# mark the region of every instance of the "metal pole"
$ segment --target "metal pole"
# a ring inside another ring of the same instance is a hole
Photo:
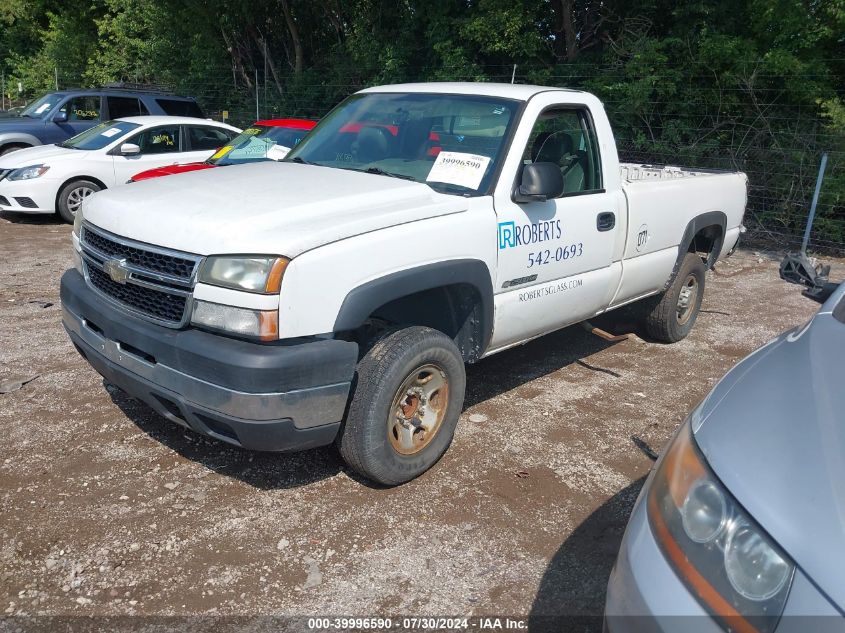
[[[254,70],[255,89],[256,109],[256,120],[260,120],[259,109],[259,92],[258,77],[257,66]]]
[[[54,68],[55,78],[55,88],[58,92],[59,88],[58,73],[58,68],[56,67]]]
[[[267,44],[266,39],[263,40],[264,56],[263,93],[263,99],[265,118],[267,111],[267,81],[268,65],[267,48]]]
[[[513,84],[515,83],[515,75],[517,67],[517,66],[515,63],[513,66],[513,69],[511,81],[510,83]]]
[[[2,72],[2,85],[2,89],[0,89],[0,94],[2,94],[2,105],[0,105],[0,109],[5,110],[5,72]]]
[[[822,156],[816,184],[806,228],[802,243],[801,252],[806,254],[806,250],[810,236],[811,231],[814,220],[818,200],[828,157],[826,151]]]

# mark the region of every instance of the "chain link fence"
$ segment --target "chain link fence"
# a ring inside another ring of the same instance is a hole
[[[581,64],[553,69],[509,66],[462,68],[403,68],[393,74],[381,72],[378,84],[430,79],[461,81],[476,80],[540,84],[592,91],[603,100],[615,132],[621,161],[743,171],[749,178],[748,203],[745,224],[749,231],[744,241],[785,250],[797,250],[802,238],[822,154],[828,152],[829,160],[809,246],[818,253],[845,256],[845,133],[832,126],[820,103],[788,97],[802,84],[812,84],[814,77],[805,75],[793,77],[759,74],[751,68],[746,76],[721,77],[706,68],[680,76],[679,71],[668,68],[633,74],[629,68]],[[164,79],[161,84],[174,92],[195,97],[209,117],[245,127],[255,119],[289,116],[321,118],[345,96],[368,85],[359,76],[338,80],[336,76],[312,71],[278,81],[258,68],[250,72],[229,67],[204,69],[202,80],[183,80],[177,76]],[[16,105],[36,95],[26,87],[6,86],[6,93],[16,97]],[[56,81],[60,88],[81,87],[84,82],[55,70]]]

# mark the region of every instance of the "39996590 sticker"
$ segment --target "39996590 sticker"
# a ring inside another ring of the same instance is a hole
[[[490,157],[459,152],[452,152],[440,151],[426,179],[427,182],[439,182],[457,185],[476,190],[480,185],[490,161]]]

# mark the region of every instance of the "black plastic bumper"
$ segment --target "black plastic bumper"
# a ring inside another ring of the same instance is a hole
[[[311,338],[261,344],[221,336],[195,329],[176,330],[149,323],[127,314],[93,291],[76,270],[69,270],[62,276],[61,287],[64,326],[77,349],[101,375],[131,395],[147,403],[163,417],[204,434],[249,449],[272,451],[298,450],[332,443],[344,412],[358,351],[357,344],[333,339]]]

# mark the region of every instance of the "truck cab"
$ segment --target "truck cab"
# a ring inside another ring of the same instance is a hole
[[[72,340],[97,371],[171,421],[227,442],[257,450],[293,450],[335,442],[350,468],[384,485],[395,485],[416,477],[436,463],[449,446],[462,409],[466,364],[620,306],[640,301],[647,331],[657,340],[677,342],[690,332],[703,297],[706,269],[736,246],[745,204],[745,174],[619,163],[612,131],[601,101],[587,93],[551,87],[464,83],[434,83],[376,87],[356,93],[337,106],[280,162],[258,163],[141,182],[123,190],[102,192],[85,203],[73,230],[77,266],[62,277],[63,319]]]

